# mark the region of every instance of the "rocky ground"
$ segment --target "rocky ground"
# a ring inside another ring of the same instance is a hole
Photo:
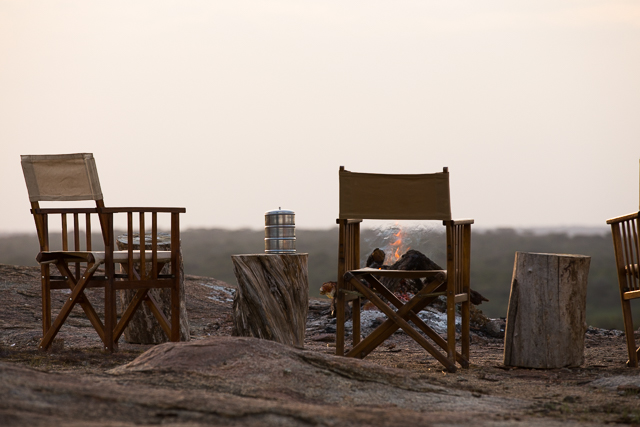
[[[507,368],[502,364],[503,342],[497,329],[476,329],[471,340],[471,368],[453,373],[444,372],[439,364],[403,333],[397,333],[364,360],[334,357],[334,327],[327,300],[311,300],[304,349],[289,348],[272,342],[231,336],[232,286],[211,278],[187,276],[185,282],[192,341],[151,346],[125,343],[121,338],[119,353],[103,354],[100,340],[80,309],[74,311],[60,332],[53,351],[45,353],[36,350],[41,331],[39,268],[0,265],[0,426],[49,425],[137,425],[141,424],[286,426],[291,425],[467,425],[492,426],[640,424],[640,370],[625,368],[626,350],[623,332],[590,328],[586,335],[585,362],[583,367],[545,370]],[[368,312],[365,324],[376,324],[378,316]],[[61,307],[65,294],[60,292],[53,304]],[[430,313],[432,324],[437,323],[437,313]]]

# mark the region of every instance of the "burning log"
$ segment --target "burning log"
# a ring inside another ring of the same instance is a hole
[[[383,269],[411,271],[412,270],[445,270],[439,265],[422,253],[416,250],[410,249],[391,265],[384,265],[385,253],[380,249],[376,247],[367,260],[367,267]],[[414,294],[421,290],[426,283],[418,279],[381,278],[382,283],[392,292],[397,293],[410,293]],[[475,305],[479,305],[489,300],[476,291],[470,289],[470,302]]]
[[[366,267],[376,268],[380,268],[383,266],[386,255],[385,252],[378,248],[376,248],[369,256],[366,262]]]
[[[377,247],[368,258],[367,263],[367,267],[392,270],[402,270],[406,271],[417,270],[442,270],[441,267],[419,251],[410,249],[391,265],[384,265],[385,253]],[[419,279],[409,279],[389,278],[385,277],[380,279],[383,284],[392,292],[397,293],[410,293],[414,294],[418,292],[423,288],[425,283]]]

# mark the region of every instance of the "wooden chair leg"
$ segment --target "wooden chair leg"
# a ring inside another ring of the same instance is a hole
[[[447,320],[447,356],[448,360],[453,361],[455,360],[456,346],[456,342],[455,313],[455,297],[454,293],[452,289],[448,289],[447,292],[446,304]]]
[[[358,297],[352,300],[352,343],[353,341],[352,347],[357,345],[360,341],[361,337],[361,299],[362,298]]]
[[[464,359],[466,359],[466,363],[461,363],[463,368],[469,368],[470,350],[470,302],[466,301],[461,304],[461,320],[462,324],[461,329],[461,352]]]
[[[43,333],[43,337],[51,327],[52,318],[51,320],[51,304],[50,271],[50,264],[42,264],[41,267],[42,293],[42,311]]]
[[[629,300],[622,299],[622,307],[626,340],[629,358],[627,362],[627,366],[637,368],[638,366],[638,349],[636,348],[635,341],[633,323],[631,309]]]
[[[179,275],[176,275],[175,279],[175,283],[171,289],[171,334],[169,337],[171,341],[176,342],[180,342],[180,290],[179,288],[180,284]]]
[[[335,296],[336,327],[336,355],[340,356],[344,356],[345,332],[345,296],[341,288],[337,288]]]
[[[105,285],[104,304],[105,312],[104,316],[105,320],[104,324],[105,326],[105,351],[112,353],[118,350],[117,342],[115,339],[115,331],[117,323],[116,298],[115,279],[115,269],[112,262],[111,265],[106,267],[105,271],[107,278]]]

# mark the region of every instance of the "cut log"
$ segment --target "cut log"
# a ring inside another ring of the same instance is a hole
[[[531,368],[548,368],[577,367],[584,363],[584,339],[587,326],[585,320],[587,283],[590,257],[579,255],[566,255],[516,252],[505,334],[504,365]]]
[[[141,304],[124,331],[124,338],[127,343],[148,344],[157,344],[170,341],[164,331],[147,305]],[[190,341],[190,328],[187,314],[184,284],[184,268],[181,255],[180,258],[179,274],[180,290],[180,341]],[[169,288],[156,289],[149,289],[149,293],[159,304],[160,308],[168,319],[170,318],[171,292]],[[158,250],[170,251],[170,237],[168,233],[159,232],[157,239]],[[127,307],[136,293],[136,290],[125,290],[120,290],[120,297],[121,307]],[[121,235],[116,239],[118,250],[128,250],[127,235]],[[145,239],[145,246],[147,250],[151,250],[151,234],[146,234]],[[133,250],[140,249],[139,237],[134,233]],[[170,263],[165,265],[159,274],[171,274],[171,268]],[[145,269],[151,272],[151,263],[147,261]]]
[[[238,286],[233,303],[233,335],[261,338],[278,342],[286,345],[303,348],[308,307],[308,254],[250,254],[246,255],[233,255],[232,259]]]

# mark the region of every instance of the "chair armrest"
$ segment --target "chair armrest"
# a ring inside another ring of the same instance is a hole
[[[97,208],[39,208],[35,209],[31,209],[32,214],[73,214],[78,213],[78,214],[82,213],[89,214],[98,212]]]
[[[608,224],[612,224],[638,218],[638,216],[639,212],[634,212],[636,213],[633,213],[617,217],[609,219],[605,222]]]
[[[73,262],[88,262],[92,263],[96,262],[95,252],[85,251],[45,251],[39,253],[36,258],[36,261],[40,264],[54,263],[62,261]]]
[[[474,219],[456,219],[458,220],[443,221],[443,222],[445,226],[448,222],[449,223],[452,225],[467,225],[474,224]]]
[[[360,223],[364,221],[361,219],[342,219],[338,218],[337,220],[336,218],[336,223],[339,224],[342,222],[343,222],[346,224]]]
[[[180,207],[108,207],[110,208],[105,207],[103,208],[98,208],[98,212],[107,214],[118,213],[186,213],[186,208]]]

